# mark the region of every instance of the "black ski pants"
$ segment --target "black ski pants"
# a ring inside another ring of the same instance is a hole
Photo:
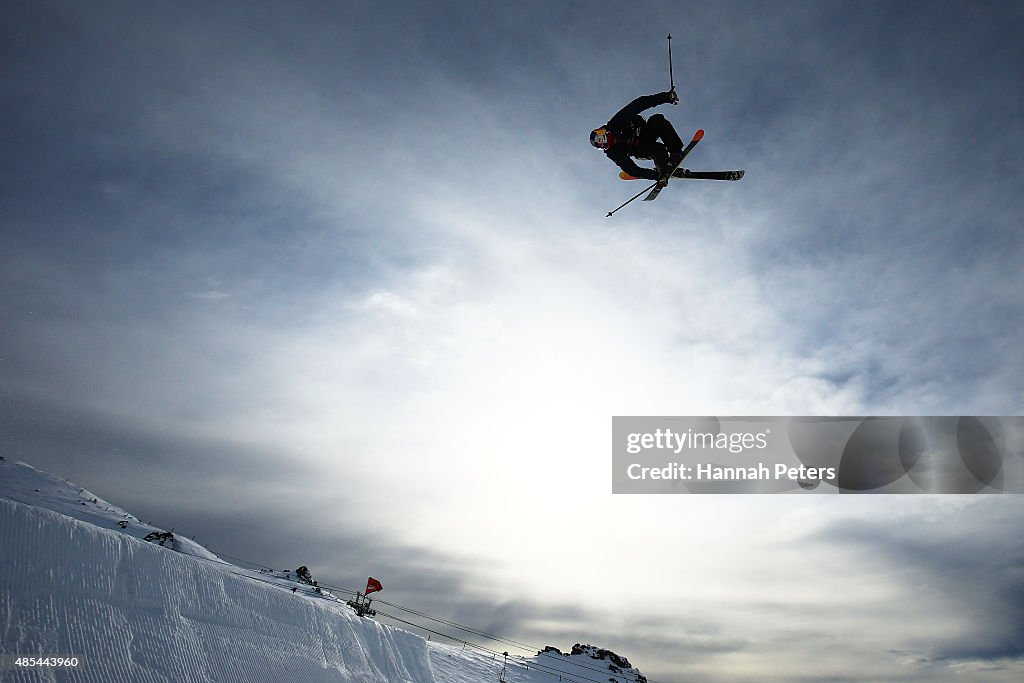
[[[637,137],[634,145],[630,152],[634,157],[653,160],[659,168],[668,165],[669,154],[680,154],[684,146],[681,139],[670,122],[661,114],[654,114],[648,119]],[[658,142],[659,138],[663,142]]]

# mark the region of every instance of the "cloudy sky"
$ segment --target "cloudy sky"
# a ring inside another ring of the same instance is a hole
[[[12,2],[0,27],[0,453],[76,481],[142,517],[196,537],[218,551],[281,568],[306,564],[324,582],[356,587],[372,573],[387,587],[383,598],[538,646],[593,642],[624,654],[655,681],[1011,681],[1024,671],[1023,498],[855,496],[611,496],[611,415],[1012,415],[1024,412],[1024,284],[1022,87],[1024,9],[1015,2],[636,2],[256,2]],[[636,202],[608,219],[604,215],[639,189],[587,143],[587,134],[633,97],[668,89],[667,33],[672,33],[679,106],[660,107],[686,138],[699,127],[707,133],[685,165],[695,170],[746,169],[741,183],[675,183],[653,204]]]

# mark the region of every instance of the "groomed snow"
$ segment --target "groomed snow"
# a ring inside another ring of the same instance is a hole
[[[499,680],[505,658],[467,647],[430,643],[417,635],[358,616],[341,602],[309,592],[309,585],[228,564],[198,544],[178,536],[166,547],[143,540],[147,535],[163,532],[83,489],[23,464],[0,459],[0,653],[13,656],[78,655],[85,663],[75,670],[0,671],[0,681],[187,682],[475,683]],[[534,657],[510,656],[504,678],[509,683],[549,683],[553,681],[644,681],[635,669],[609,670],[609,662],[581,654],[570,657],[548,652]]]
[[[424,641],[414,635],[359,618],[342,606],[295,595],[211,564],[55,513],[0,499],[0,546],[5,547],[0,602],[3,606],[3,651],[13,654],[74,654],[86,657],[86,666],[61,680],[108,682],[117,681],[325,681],[338,682],[433,681]],[[11,680],[40,680],[35,673],[26,677],[15,673]]]

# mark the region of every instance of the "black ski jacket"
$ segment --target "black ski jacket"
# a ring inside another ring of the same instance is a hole
[[[630,157],[638,137],[646,122],[639,113],[656,106],[670,103],[670,91],[638,97],[619,110],[603,127],[612,132],[615,142],[612,146],[605,150],[605,154],[625,172],[637,178],[657,180],[661,177],[656,170],[640,167]]]

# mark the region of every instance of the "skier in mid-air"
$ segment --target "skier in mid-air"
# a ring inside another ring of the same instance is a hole
[[[602,151],[623,170],[619,174],[623,180],[648,179],[656,182],[607,213],[609,217],[644,194],[644,201],[653,201],[667,185],[670,178],[736,181],[744,177],[744,170],[712,171],[691,171],[681,167],[682,162],[704,136],[704,129],[698,129],[685,147],[671,123],[661,114],[655,114],[646,119],[640,113],[663,104],[678,104],[679,99],[675,89],[672,65],[672,35],[668,34],[668,45],[670,90],[664,92],[638,97],[619,110],[605,125],[592,131],[590,137],[591,144]],[[638,166],[633,158],[654,160],[655,169]]]
[[[601,150],[631,178],[659,181],[660,186],[667,183],[667,172],[678,163],[683,154],[683,142],[670,122],[661,114],[654,114],[645,120],[640,114],[645,110],[664,104],[678,104],[679,99],[674,88],[668,91],[636,98],[617,112],[605,125],[592,131],[590,137],[591,144]],[[642,168],[634,162],[633,157],[654,161],[656,169]]]

